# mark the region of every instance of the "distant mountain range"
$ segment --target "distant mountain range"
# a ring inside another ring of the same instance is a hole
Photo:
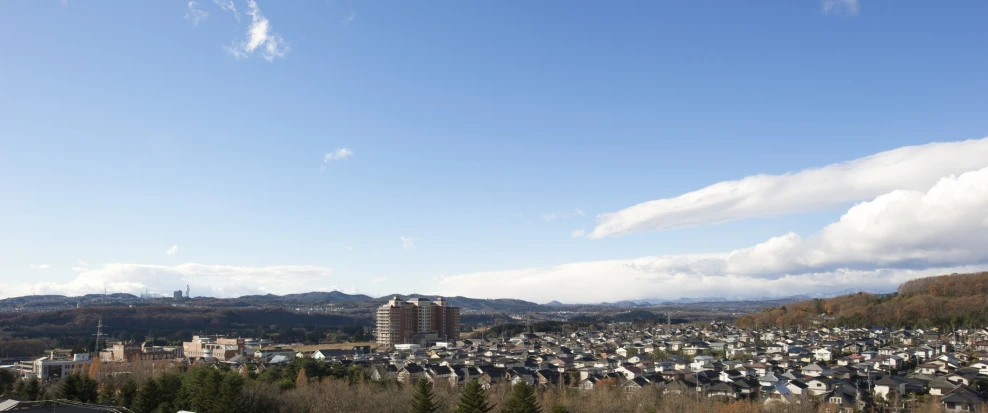
[[[424,298],[435,300],[440,296],[415,294],[391,294],[377,298],[362,294],[349,294],[338,291],[315,291],[303,293],[280,295],[271,294],[261,295],[249,295],[233,298],[195,297],[196,301],[208,300],[211,305],[220,307],[227,306],[315,306],[332,303],[344,303],[360,307],[380,306],[395,296],[405,300],[412,298]],[[129,294],[118,293],[109,295],[95,294],[75,297],[58,295],[46,295],[15,297],[0,300],[0,307],[17,306],[25,306],[39,308],[62,308],[74,306],[80,302],[92,302],[91,305],[106,305],[106,299],[124,303],[141,302],[139,297]],[[451,305],[466,310],[484,312],[510,312],[545,311],[546,307],[527,301],[515,299],[481,299],[458,296],[442,297]]]
[[[616,302],[586,303],[588,304],[564,304],[558,301],[552,301],[544,305],[548,307],[577,306],[586,305],[595,305],[611,307],[632,307],[662,305],[674,305],[708,303],[751,302],[794,302],[819,298],[829,298],[861,292],[876,294],[888,294],[888,292],[870,291],[866,291],[858,289],[846,289],[838,291],[822,293],[796,295],[777,297],[770,296],[754,297],[714,297],[710,296],[692,297],[682,297],[674,300],[666,299],[653,299],[627,300]]]
[[[254,295],[242,296],[237,299],[244,300],[297,301],[308,302],[351,302],[372,300],[373,298],[369,296],[361,294],[349,294],[338,291],[322,292],[316,292],[312,292],[282,295],[266,294],[268,295]]]
[[[778,302],[782,303],[799,301],[817,298],[829,298],[858,292],[858,290],[851,289],[828,293],[795,295],[783,297],[759,297],[755,298],[735,297],[686,297],[673,300],[663,299],[648,299],[582,304],[564,304],[558,301],[552,301],[542,305],[524,300],[503,298],[499,299],[481,299],[458,296],[443,297],[451,305],[465,310],[483,312],[514,312],[545,311],[562,307],[579,306],[597,306],[627,308],[661,305],[679,305],[709,303]],[[395,296],[405,300],[412,298],[426,298],[435,301],[439,296],[416,294],[390,294],[376,298],[362,294],[349,294],[338,291],[314,291],[310,292],[281,295],[270,294],[262,295],[248,295],[235,298],[219,298],[197,297],[196,300],[211,300],[219,306],[235,304],[241,306],[257,305],[262,306],[285,305],[316,305],[332,303],[345,303],[361,307],[380,306]],[[16,297],[0,300],[0,306],[23,306],[74,305],[78,302],[93,301],[109,299],[127,302],[140,300],[136,295],[122,293],[105,295],[91,294],[79,297],[69,297],[58,295],[47,295]]]

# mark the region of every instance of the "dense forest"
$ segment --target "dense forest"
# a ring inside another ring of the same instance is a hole
[[[988,327],[988,272],[967,274],[955,274],[915,279],[902,284],[895,293],[881,295],[860,293],[825,299],[808,300],[776,307],[740,317],[737,323],[743,327],[766,327],[770,326],[787,327],[811,326],[815,323],[853,327],[886,326],[897,328],[925,328],[936,327],[949,330],[964,326],[975,327]]]
[[[347,341],[364,341],[370,339],[371,318],[324,314],[306,314],[277,309],[245,309],[151,306],[137,307],[91,307],[46,312],[0,313],[0,357],[32,356],[54,347],[79,347],[93,351],[94,335],[101,316],[105,331],[111,338],[139,342],[153,338],[163,345],[174,345],[191,339],[193,334],[206,333],[270,339],[277,341],[309,343]]]

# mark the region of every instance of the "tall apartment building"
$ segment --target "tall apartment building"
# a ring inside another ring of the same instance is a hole
[[[459,339],[460,322],[459,307],[449,307],[447,302],[441,297],[434,302],[424,298],[415,298],[405,301],[396,296],[377,310],[377,327],[376,332],[378,347],[389,348],[397,344],[417,344],[426,345],[430,342]]]

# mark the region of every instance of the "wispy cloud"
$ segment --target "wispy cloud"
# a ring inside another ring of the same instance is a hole
[[[540,217],[546,222],[550,222],[561,219],[566,219],[585,216],[584,210],[577,208],[570,210],[558,210],[546,213],[540,213]]]
[[[270,62],[277,58],[282,58],[286,56],[290,49],[281,36],[273,31],[270,21],[264,16],[255,0],[247,0],[247,14],[251,16],[251,23],[246,34],[246,38],[236,42],[232,45],[227,47],[227,51],[237,58],[247,58],[259,49],[263,58]]]
[[[184,18],[192,22],[193,26],[197,26],[200,22],[205,20],[209,15],[209,13],[199,8],[198,7],[198,3],[195,1],[189,1],[187,4],[187,10]]]
[[[808,238],[788,233],[749,247],[728,252],[645,257],[637,259],[583,262],[548,267],[466,274],[444,278],[441,283],[450,294],[486,297],[513,296],[542,300],[562,298],[584,302],[650,298],[676,298],[680,296],[738,296],[751,297],[840,290],[850,288],[893,290],[898,283],[911,278],[936,274],[983,269],[988,265],[988,251],[980,247],[988,243],[988,171],[988,167],[958,175],[947,175],[925,190],[894,190],[852,207],[838,220]],[[599,283],[600,277],[606,277],[607,283]],[[590,283],[599,287],[585,289]],[[498,283],[483,282],[496,279]]]
[[[856,16],[859,12],[859,0],[822,0],[822,9],[825,14],[841,14],[851,16]]]
[[[29,264],[29,268],[42,270],[46,270],[51,268],[50,265],[46,264],[42,264],[38,265],[34,264]]]
[[[719,223],[750,218],[781,215],[844,207],[849,203],[863,201],[896,189],[915,190],[931,187],[940,177],[988,167],[988,137],[983,139],[903,147],[850,161],[781,175],[752,175],[739,180],[720,182],[701,189],[674,197],[650,201],[628,207],[616,212],[602,214],[597,217],[598,223],[588,237],[601,238],[639,232],[654,231]]]
[[[585,232],[586,231],[582,229],[578,229],[571,232],[571,237],[576,238],[578,238],[584,236]]]
[[[417,247],[416,246],[412,239],[401,236],[400,239],[402,243],[402,246],[404,250],[409,250],[414,249]]]
[[[166,254],[169,255],[174,255],[178,253],[179,246],[176,244],[167,249]]]
[[[80,267],[76,266],[78,267],[72,267],[72,270],[76,272],[81,272],[88,271],[89,269],[85,267]]]
[[[344,147],[335,150],[324,154],[323,161],[320,170],[320,174],[324,171],[327,163],[333,161],[341,160],[345,160],[353,156],[353,152],[351,149]]]
[[[240,15],[233,1],[234,0],[212,0],[220,9],[224,11],[228,11],[232,13],[237,21],[240,21]]]
[[[342,20],[341,23],[345,25],[352,23],[356,18],[357,14],[356,11],[351,11],[351,13]]]
[[[355,249],[351,246],[345,246],[344,249],[349,252],[351,252]]]
[[[353,152],[348,148],[341,148],[334,151],[324,154],[324,163],[335,160],[343,160],[353,156]]]
[[[82,266],[86,266],[88,265],[84,260],[80,259],[78,260],[78,264]]]

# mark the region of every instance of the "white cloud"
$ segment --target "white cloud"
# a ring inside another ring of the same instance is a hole
[[[192,22],[193,26],[197,26],[201,21],[205,20],[209,16],[208,12],[198,8],[198,3],[195,1],[189,1],[187,4],[187,11],[184,17],[186,20],[190,20]]]
[[[774,296],[855,288],[892,290],[902,281],[921,276],[982,269],[988,265],[988,251],[981,247],[988,242],[988,232],[980,225],[988,216],[988,167],[979,170],[943,178],[926,191],[896,190],[850,208],[840,219],[805,239],[794,233],[789,233],[750,247],[725,253],[656,256],[633,259],[574,263],[551,267],[466,274],[447,277],[440,282],[446,294],[486,297],[514,296],[542,301],[561,298],[572,301],[587,302],[650,298],[676,298],[682,296]]]
[[[352,11],[351,13],[342,20],[342,23],[346,25],[352,23],[356,18],[356,11]]]
[[[577,229],[579,230],[573,230],[571,233],[571,237],[576,238],[583,237],[585,233],[586,232],[582,229]]]
[[[168,255],[174,255],[178,253],[178,245],[176,244],[172,246],[166,251],[167,256]]]
[[[645,202],[615,212],[598,215],[598,225],[587,236],[591,238],[601,238],[639,232],[662,230],[718,223],[749,218],[806,212],[841,207],[849,203],[866,200],[897,189],[915,190],[928,188],[941,177],[978,169],[988,166],[988,137],[984,139],[904,147],[842,163],[780,175],[756,175],[733,181],[723,181],[698,190],[674,197]]]
[[[560,219],[568,219],[577,217],[581,217],[585,215],[584,211],[578,208],[571,210],[558,210],[547,213],[540,213],[540,217],[547,222],[551,222]]]
[[[0,298],[36,294],[81,295],[91,293],[102,293],[105,287],[109,292],[143,293],[147,289],[153,292],[170,293],[189,284],[194,296],[230,297],[251,294],[283,294],[314,290],[313,285],[320,285],[319,289],[354,291],[353,287],[344,290],[332,284],[333,269],[314,266],[284,266],[252,267],[196,264],[192,263],[170,266],[114,263],[105,265],[101,268],[82,271],[69,283],[48,282],[40,283],[0,284]]]
[[[412,239],[407,238],[401,235],[400,239],[404,250],[409,250],[417,248]]]
[[[251,16],[251,23],[247,32],[247,38],[241,40],[226,48],[228,52],[238,58],[244,58],[248,57],[258,50],[264,59],[270,62],[277,58],[282,58],[286,56],[290,49],[281,36],[273,31],[270,21],[263,15],[255,0],[247,0],[248,9],[247,14]]]
[[[348,148],[341,148],[334,151],[329,152],[324,155],[324,163],[331,161],[338,160],[344,160],[352,156],[353,156],[353,152]]]
[[[80,259],[78,260],[78,264],[82,266],[86,266],[88,265],[84,260]]]
[[[221,10],[226,11],[232,12],[232,13],[237,21],[240,21],[240,16],[233,1],[234,0],[213,0],[216,5],[220,7]]]
[[[353,156],[353,150],[344,147],[324,154],[322,165],[320,169],[320,173],[324,172],[325,167],[328,162],[340,160],[345,160]]]
[[[344,249],[349,252],[351,252],[355,249],[351,246],[345,246]]]
[[[42,264],[38,265],[34,264],[29,264],[29,268],[42,270],[46,270],[51,268],[50,265],[46,264]]]
[[[89,269],[85,267],[72,267],[72,270],[76,272],[79,272],[88,271]]]
[[[843,14],[851,16],[856,16],[859,11],[859,0],[822,0],[822,9],[825,14]]]

